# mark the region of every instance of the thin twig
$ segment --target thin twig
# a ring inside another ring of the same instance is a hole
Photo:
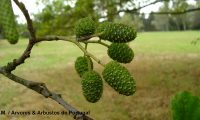
[[[75,38],[78,40],[76,41],[82,42],[80,41],[85,41],[91,38],[95,37],[99,37],[102,33],[97,33],[95,34],[91,34],[93,35],[84,36],[79,38]]]
[[[149,3],[143,6],[141,6],[137,8],[131,9],[132,10],[128,9],[123,9],[118,11],[118,13],[123,12],[135,12],[140,10],[151,5],[153,5],[157,3],[165,1],[166,0],[156,0],[154,1]]]
[[[41,37],[37,37],[36,43],[42,42],[45,41],[56,41],[54,40],[58,41],[60,40],[63,41],[67,41],[71,42],[75,40],[72,40],[72,37],[61,36],[51,35],[46,35],[48,36]]]
[[[88,44],[87,43],[83,43],[85,44],[85,49],[87,52]],[[86,56],[85,53],[84,56]]]
[[[5,67],[7,72],[11,72],[16,69],[16,67],[24,63],[26,59],[30,57],[31,51],[34,45],[34,43],[30,41],[29,42],[27,46],[27,47],[23,53],[18,59],[14,59],[13,61],[8,63]]]
[[[71,42],[78,46],[84,53],[85,55],[89,56],[93,59],[99,64],[103,66],[105,66],[100,60],[93,55],[87,51],[85,49],[79,42],[75,40],[69,39],[69,37],[61,36],[56,36],[50,35],[52,36],[38,37],[36,41],[36,42],[49,41],[61,40]]]
[[[159,2],[166,1],[164,0],[156,0],[154,1],[149,3],[143,6],[137,7],[139,8],[129,9],[122,9],[113,13],[112,15],[116,15],[120,13],[120,12],[133,13],[137,13],[138,15],[138,11],[144,8],[157,3]],[[108,16],[106,15],[107,16],[103,16],[100,18],[105,18]]]
[[[200,11],[200,8],[193,8],[185,10],[181,11],[179,11],[175,12],[177,11],[173,12],[175,11],[163,12],[153,12],[150,14],[162,14],[160,15],[165,14],[178,15],[183,14],[190,13],[188,12]]]
[[[185,10],[179,11],[169,11],[157,12],[143,13],[142,14],[149,14],[162,15],[177,15],[186,14],[191,12],[200,11],[200,7],[196,7],[198,8],[193,8]],[[138,15],[142,13],[139,12],[137,11],[127,10],[123,12],[129,13],[133,13]]]
[[[29,31],[31,38],[30,39],[31,41],[35,41],[36,39],[35,31],[33,26],[32,21],[31,19],[28,11],[23,3],[18,1],[19,0],[13,0],[20,9],[25,17],[27,22],[27,27]]]
[[[137,14],[141,14],[139,11],[140,10],[144,8],[155,4],[161,2],[165,2],[163,1],[169,2],[165,0],[156,0],[154,1],[149,3],[143,6],[137,7],[139,8],[127,9],[122,9],[113,13],[112,15],[116,15],[120,13],[120,12],[131,13]],[[156,14],[161,15],[163,14],[176,15],[184,14],[196,11],[200,11],[200,9],[198,6],[197,8],[193,8],[181,11],[170,11],[158,12],[144,13],[143,14]],[[106,15],[107,16],[103,16],[100,18],[105,18],[108,16]]]
[[[84,41],[84,43],[95,43],[100,44],[108,48],[109,46],[109,45],[105,43],[100,40],[96,41]]]
[[[89,56],[96,61],[96,62],[104,67],[106,65],[104,64],[97,58],[92,54],[85,50],[84,47],[82,47],[80,43],[76,41],[74,43],[83,51],[86,56]]]
[[[16,82],[25,86],[30,89],[31,89],[36,92],[42,95],[47,98],[51,98],[52,99],[61,105],[67,110],[68,110],[72,113],[73,113],[75,114],[70,114],[75,118],[73,119],[80,120],[91,120],[93,119],[83,114],[78,114],[82,112],[80,112],[63,100],[63,99],[60,94],[55,94],[57,93],[52,92],[48,89],[44,83],[40,83],[28,80],[26,80],[11,73],[9,73],[5,70],[4,69],[3,67],[0,67],[0,73],[4,75],[6,77],[14,81],[15,82]]]

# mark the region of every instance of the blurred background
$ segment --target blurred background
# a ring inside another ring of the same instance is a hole
[[[50,89],[58,93],[62,94],[64,99],[70,104],[81,111],[90,111],[90,116],[97,120],[171,120],[170,101],[173,95],[179,91],[185,90],[190,92],[195,95],[200,96],[200,0],[31,0],[21,0],[30,12],[36,32],[37,36],[52,35],[74,36],[74,27],[77,20],[84,17],[91,17],[93,20],[101,22],[106,20],[118,23],[122,23],[133,27],[138,31],[137,38],[129,44],[135,53],[135,59],[130,63],[125,65],[134,77],[136,82],[137,90],[134,95],[128,97],[120,95],[104,82],[104,90],[103,95],[99,102],[93,104],[86,101],[82,94],[81,85],[81,79],[76,73],[74,66],[74,62],[76,58],[84,54],[74,44],[62,41],[48,42],[41,43],[34,47],[30,58],[22,65],[17,68],[14,73],[21,77],[35,81],[45,82]],[[45,98],[30,90],[5,78],[4,76],[0,75],[1,86],[0,89],[0,110],[33,111],[31,110],[60,111],[65,110],[54,101]],[[15,4],[13,3],[14,10],[18,24],[18,30],[21,36],[20,41],[15,45],[10,45],[0,34],[0,66],[6,65],[10,61],[19,57],[26,47],[28,40],[29,33],[26,29],[26,21]],[[48,120],[46,119],[58,120],[73,119],[69,116],[16,116],[0,115],[0,119],[5,120]],[[106,63],[111,60],[107,55],[107,49],[103,46],[93,44],[88,46],[88,49],[101,60]],[[95,64],[95,70],[101,73],[104,68],[93,61]]]

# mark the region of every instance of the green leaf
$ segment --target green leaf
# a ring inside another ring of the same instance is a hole
[[[171,107],[173,120],[200,120],[200,100],[197,96],[193,96],[191,93],[184,91],[185,92],[180,92],[176,94],[173,98],[171,102]]]

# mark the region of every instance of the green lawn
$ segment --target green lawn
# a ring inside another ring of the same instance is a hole
[[[71,43],[61,41],[49,42],[43,42],[34,47],[30,58],[22,65],[15,70],[14,73],[22,77],[32,80],[45,82],[49,88],[63,95],[63,96],[69,103],[82,111],[86,111],[90,110],[90,116],[98,120],[106,119],[111,120],[170,120],[170,97],[179,91],[187,90],[200,97],[199,88],[200,90],[200,42],[195,45],[190,43],[200,37],[200,31],[188,31],[186,32],[150,32],[138,33],[137,38],[129,44],[133,49],[135,53],[135,59],[130,64],[124,65],[128,68],[135,78],[137,87],[137,91],[134,96],[127,97],[119,95],[104,82],[104,91],[102,99],[98,103],[92,104],[87,102],[82,95],[80,79],[74,70],[73,63],[76,58],[83,54],[76,46]],[[8,110],[20,110],[24,111],[31,110],[63,110],[63,108],[59,106],[54,102],[39,95],[11,81],[0,75],[1,86],[0,91],[0,108]],[[4,65],[8,62],[17,57],[22,53],[26,46],[27,40],[23,39],[16,45],[11,45],[6,41],[0,41],[0,66]],[[92,44],[88,46],[90,51],[105,63],[106,63],[110,60],[106,54],[106,48],[99,45]],[[14,118],[17,118],[21,120],[27,120],[25,119],[35,120],[37,116],[0,116],[0,118],[7,120]],[[40,116],[36,119],[42,120],[51,119],[56,119],[63,120],[67,118],[72,119],[68,116]],[[95,69],[101,73],[103,68],[99,65],[95,64]]]
[[[190,31],[186,32],[159,32],[139,33],[137,38],[133,44],[130,44],[134,46],[135,48],[135,52],[139,54],[179,54],[187,54],[185,53],[199,54],[200,50],[200,46],[194,46],[191,42],[196,40],[196,39],[200,37],[200,31]]]

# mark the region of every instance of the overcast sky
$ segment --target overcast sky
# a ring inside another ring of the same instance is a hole
[[[43,7],[43,5],[38,6],[35,2],[37,1],[35,0],[18,0],[21,1],[24,3],[30,14],[36,13],[42,9]],[[157,4],[152,5],[145,8],[141,10],[141,12],[148,13],[150,13],[152,11],[157,11],[162,4],[161,3],[157,3]],[[17,6],[13,3],[13,5],[12,3],[14,9],[14,13],[17,15],[19,15],[18,21],[21,23],[24,23],[25,21],[25,19],[23,15]],[[191,4],[193,1],[194,3],[194,0],[189,0]],[[31,17],[33,17],[32,15]]]

